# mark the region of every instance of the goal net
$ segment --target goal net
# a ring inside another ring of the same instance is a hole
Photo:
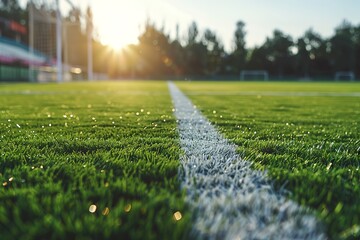
[[[51,6],[45,5],[37,5],[30,1],[29,8],[29,51],[31,56],[39,55],[44,56],[44,61],[40,63],[32,61],[29,62],[29,77],[30,81],[38,81],[42,82],[49,81],[67,81],[84,79],[84,69],[88,67],[86,65],[87,49],[86,35],[82,29],[80,10],[76,9],[69,1],[64,1],[71,5],[68,15],[65,17],[60,14],[60,9],[56,8],[57,2],[53,1]]]
[[[268,72],[263,70],[244,70],[240,72],[240,80],[263,80],[267,81],[269,78]]]
[[[353,81],[355,80],[355,76],[354,72],[350,71],[340,71],[335,73],[335,80],[339,81],[340,80],[348,80]]]

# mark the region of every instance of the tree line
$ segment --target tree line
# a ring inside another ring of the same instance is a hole
[[[143,30],[138,39],[138,43],[130,45],[119,52],[114,51],[108,46],[101,44],[100,40],[95,36],[93,42],[94,71],[108,74],[111,78],[166,78],[170,77],[185,78],[212,78],[221,77],[236,78],[242,70],[265,70],[272,76],[279,79],[286,78],[332,78],[337,71],[351,71],[360,77],[360,25],[354,25],[350,22],[344,21],[336,27],[333,36],[324,38],[314,30],[310,28],[300,37],[296,39],[278,29],[274,30],[271,36],[267,37],[262,45],[249,48],[246,43],[246,37],[247,31],[245,22],[239,20],[235,25],[235,30],[233,36],[233,47],[231,51],[226,51],[220,36],[213,30],[208,28],[201,31],[195,21],[189,25],[184,38],[180,39],[177,33],[175,38],[171,38],[164,28],[148,20],[144,25]],[[0,0],[0,12],[1,16],[10,18],[26,25],[28,24],[28,6],[24,9],[20,8],[17,0]],[[86,40],[86,34],[80,26],[72,29],[71,35],[76,36],[77,46],[72,51],[80,51],[77,58],[68,60],[73,64],[86,68],[87,63]],[[63,20],[80,23],[80,10],[71,10]],[[55,12],[49,6],[49,11]],[[28,40],[24,36],[24,43]],[[178,25],[175,31],[178,32]]]
[[[126,65],[119,68],[119,75],[150,77],[178,76],[183,77],[215,77],[219,76],[238,77],[241,70],[265,70],[272,76],[279,79],[288,78],[332,78],[337,71],[350,71],[360,76],[360,25],[355,26],[345,20],[335,29],[334,35],[329,38],[324,38],[310,27],[300,38],[296,39],[278,29],[274,30],[272,36],[268,37],[261,46],[248,48],[246,44],[246,24],[242,21],[238,21],[233,35],[233,49],[229,52],[225,51],[221,38],[212,29],[205,29],[201,34],[195,21],[189,26],[185,40],[172,39],[165,33],[164,28],[158,28],[155,24],[148,21],[145,25],[144,31],[139,37],[139,44],[130,46],[123,51],[123,60],[119,62]]]

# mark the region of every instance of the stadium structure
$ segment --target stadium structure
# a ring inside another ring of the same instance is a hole
[[[29,17],[27,26],[11,19],[0,18],[0,81],[10,82],[15,81],[45,82],[52,81],[64,81],[79,80],[92,77],[92,67],[88,67],[81,58],[85,55],[89,55],[86,51],[92,46],[79,46],[78,40],[82,30],[80,20],[74,21],[69,20],[62,17],[59,9],[56,10],[56,16],[48,9],[39,7],[32,3],[29,4]],[[81,18],[80,11],[77,16]],[[84,70],[88,70],[87,75]],[[75,10],[75,6],[71,5]]]

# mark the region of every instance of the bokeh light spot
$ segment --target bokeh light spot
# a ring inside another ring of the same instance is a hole
[[[181,220],[182,219],[182,215],[180,211],[176,211],[173,215],[174,220],[177,221]]]
[[[90,204],[89,211],[91,213],[95,213],[97,208],[96,205],[92,204],[91,206]]]

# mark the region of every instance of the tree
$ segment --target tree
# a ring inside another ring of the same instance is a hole
[[[297,48],[296,63],[298,71],[299,71],[298,74],[303,74],[304,78],[309,78],[309,77],[310,57],[308,49],[305,47],[307,46],[305,41],[303,37],[298,39],[296,44]]]
[[[299,75],[303,75],[303,77],[308,78],[314,73],[314,69],[317,61],[321,60],[323,54],[321,51],[321,47],[324,43],[324,42],[319,34],[314,32],[311,28],[304,33],[303,37],[299,38],[296,45],[297,49],[296,59],[297,61],[296,63]]]
[[[360,73],[360,25],[358,25],[358,26],[354,28],[354,34],[355,52],[355,69],[358,71],[356,72],[359,77]]]
[[[262,69],[267,71],[270,73],[272,73],[273,65],[273,61],[270,61],[268,57],[269,53],[268,54],[268,49],[263,46],[259,47],[253,47],[255,48],[249,50],[249,59],[247,63],[248,68],[252,70],[257,70]]]
[[[173,41],[170,45],[170,47],[169,58],[173,61],[170,63],[173,70],[173,72],[175,76],[179,76],[183,75],[186,69],[186,54],[185,50],[178,40],[178,36],[177,39]]]
[[[245,23],[239,20],[236,24],[236,29],[234,35],[234,49],[231,55],[232,66],[235,72],[238,73],[243,69],[244,69],[247,55],[246,43],[245,38],[246,34],[245,27]]]
[[[217,73],[221,70],[222,63],[222,59],[224,55],[224,50],[223,46],[221,42],[218,38],[215,32],[211,31],[210,29],[206,29],[204,33],[203,39],[203,43],[207,50],[206,65],[205,72],[208,74],[213,75]]]
[[[24,43],[27,43],[27,34],[25,29],[26,29],[25,27],[28,21],[28,16],[27,11],[21,8],[18,2],[18,0],[0,0],[0,16],[6,20],[7,21],[15,21],[17,25],[18,24],[22,25],[24,29],[20,34],[19,32],[15,33],[9,26],[11,25],[5,24],[0,22],[3,26],[0,26],[0,35],[2,35],[9,38],[15,38],[20,41]]]
[[[192,22],[190,26],[189,26],[187,38],[187,43],[188,47],[189,45],[193,45],[197,43],[198,34],[199,34],[198,28],[196,22]]]
[[[290,49],[293,45],[293,42],[290,36],[286,35],[279,30],[274,30],[272,38],[267,38],[267,39],[263,47],[268,51],[267,59],[272,62],[273,62],[277,70],[277,74],[279,78],[282,78],[285,72],[285,69],[290,67],[291,66],[290,61],[291,57],[291,53]]]
[[[354,37],[355,29],[349,22],[345,21],[335,29],[335,35],[330,40],[331,58],[333,62],[333,67],[334,71],[355,71],[355,41]]]
[[[197,25],[194,21],[189,27],[188,31],[187,40],[187,45],[185,46],[186,56],[186,64],[187,62],[185,74],[196,75],[202,75],[205,73],[205,69],[207,54],[207,47],[200,41],[198,41],[198,35],[199,33]]]
[[[139,52],[142,58],[143,62],[143,73],[145,77],[159,77],[172,74],[171,64],[173,60],[169,58],[170,46],[170,41],[169,36],[164,34],[164,29],[157,29],[156,26],[148,21],[145,25],[145,29],[143,33],[139,37]]]
[[[23,19],[23,10],[20,6],[18,2],[18,0],[0,0],[0,10],[1,16],[10,19],[20,22],[26,19]]]

